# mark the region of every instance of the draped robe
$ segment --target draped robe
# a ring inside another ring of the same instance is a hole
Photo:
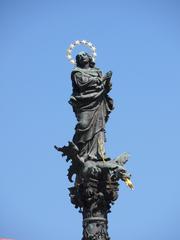
[[[113,108],[113,101],[107,94],[110,89],[108,87],[102,80],[102,75],[101,71],[97,68],[91,68],[85,69],[77,67],[72,71],[71,77],[72,81],[73,92],[69,102],[72,106],[77,119],[77,124],[75,128],[75,133],[73,139],[74,144],[78,147],[79,151],[79,156],[83,158],[85,161],[90,160],[97,161],[102,160],[105,153],[104,147],[105,137],[105,124],[107,121],[110,113]]]

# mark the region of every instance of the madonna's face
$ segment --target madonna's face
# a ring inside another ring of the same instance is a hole
[[[82,66],[83,65],[89,62],[89,57],[87,53],[85,52],[81,52],[78,54],[79,62]]]

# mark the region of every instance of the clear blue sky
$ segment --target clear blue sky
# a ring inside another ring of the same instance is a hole
[[[180,240],[180,188],[179,184],[180,160],[179,154],[180,140],[180,0],[151,0],[147,1],[131,0],[92,1],[54,0],[37,1],[0,0],[0,7],[0,144],[1,148],[0,155],[0,237],[6,237],[19,240],[80,239],[82,234],[81,216],[70,202],[67,188],[71,186],[66,177],[68,165],[53,148],[54,144],[61,146],[71,139],[74,133],[75,119],[71,107],[67,102],[71,93],[70,73],[73,68],[65,58],[66,49],[71,42],[77,39],[87,39],[93,42],[97,48],[97,65],[105,72],[109,70],[113,70],[113,89],[110,96],[114,98],[116,108],[110,117],[107,127],[107,154],[113,158],[122,152],[127,151],[131,153],[131,158],[127,165],[128,170],[132,173],[136,191],[130,191],[122,182],[118,201],[112,208],[112,212],[109,217],[109,230],[112,240],[124,239],[129,240]]]

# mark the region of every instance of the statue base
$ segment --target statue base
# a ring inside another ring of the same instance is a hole
[[[109,180],[105,181],[100,181],[96,179],[91,178],[87,181],[81,178],[81,182],[76,182],[74,187],[69,188],[70,192],[71,201],[77,209],[79,207],[81,212],[83,216],[83,236],[82,240],[110,240],[108,233],[108,221],[107,216],[110,211],[111,205],[118,197],[118,186],[119,186],[118,182]]]
[[[63,156],[67,156],[67,161],[69,160],[73,161],[68,170],[68,177],[71,182],[73,182],[72,177],[75,173],[76,177],[75,184],[73,187],[69,188],[71,201],[75,208],[79,208],[83,216],[83,236],[82,240],[110,240],[108,233],[108,221],[107,216],[110,211],[111,206],[118,197],[119,184],[118,181],[120,179],[126,183],[133,190],[133,185],[130,180],[130,176],[124,167],[124,165],[128,159],[128,153],[124,153],[119,156],[113,160],[110,159],[106,161],[98,160],[100,161],[94,161],[90,160],[86,161],[79,157],[78,153],[78,149],[73,142],[69,142],[69,146],[59,147],[54,147],[59,151],[63,153]]]

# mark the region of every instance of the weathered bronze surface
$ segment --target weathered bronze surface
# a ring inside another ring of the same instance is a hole
[[[124,166],[128,159],[128,154],[125,153],[112,160],[112,159],[106,156],[105,149],[105,125],[108,120],[109,115],[113,109],[113,101],[108,94],[112,87],[111,78],[113,73],[110,71],[103,75],[100,69],[96,67],[91,56],[84,52],[80,52],[76,57],[76,66],[71,73],[72,85],[73,90],[69,102],[71,104],[77,120],[77,124],[75,128],[75,133],[72,140],[68,144],[67,146],[59,147],[55,146],[55,149],[62,152],[63,156],[67,156],[67,161],[71,160],[71,165],[68,171],[68,178],[73,183],[72,176],[75,175],[75,183],[73,187],[69,188],[71,201],[77,209],[78,207],[83,216],[83,236],[82,240],[106,240],[110,239],[107,229],[108,229],[108,222],[107,215],[110,211],[111,206],[118,197],[118,180],[120,179],[126,183],[130,188],[134,188],[130,180],[130,176],[125,169]]]

